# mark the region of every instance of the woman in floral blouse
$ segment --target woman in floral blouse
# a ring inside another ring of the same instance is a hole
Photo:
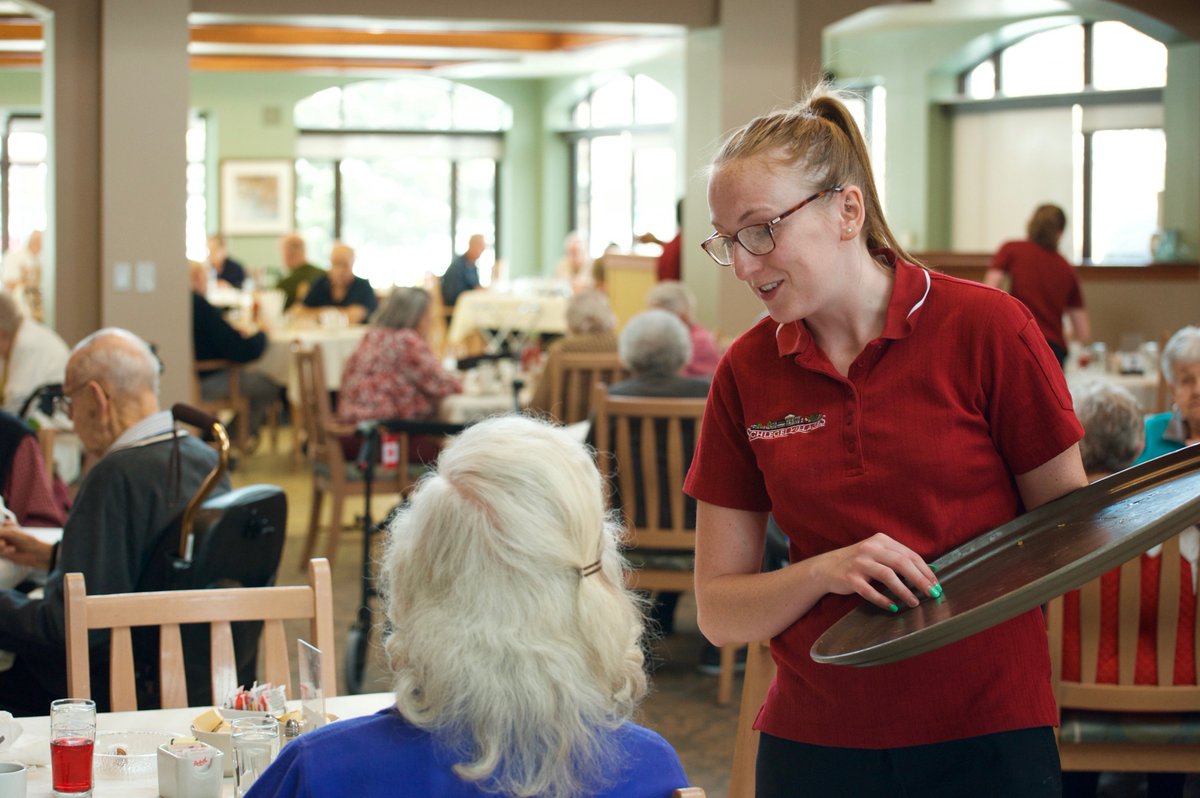
[[[458,375],[443,369],[425,339],[431,322],[429,293],[420,288],[396,288],[372,319],[370,328],[346,364],[342,375],[338,403],[338,419],[348,424],[364,420],[391,418],[427,419],[436,417],[441,398],[463,391]],[[434,442],[414,440],[410,443],[410,461],[426,461],[437,455]]]

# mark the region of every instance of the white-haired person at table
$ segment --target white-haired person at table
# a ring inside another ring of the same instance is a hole
[[[639,796],[665,798],[688,783],[674,750],[663,738],[629,720],[647,689],[640,643],[643,623],[634,598],[624,587],[624,563],[617,549],[620,528],[605,515],[601,478],[588,451],[565,431],[527,417],[495,417],[469,428],[443,450],[436,470],[420,480],[409,503],[393,519],[382,569],[391,633],[383,644],[393,676],[396,705],[371,716],[338,722],[293,740],[249,791],[249,798],[320,795],[402,798],[409,796]]]
[[[1145,424],[1145,448],[1137,462],[1143,462],[1200,441],[1200,326],[1187,326],[1177,331],[1169,340],[1162,352],[1160,366],[1172,398],[1172,410],[1148,417]]]
[[[548,378],[553,371],[553,363],[564,353],[604,353],[617,351],[617,340],[614,333],[616,318],[606,294],[598,290],[591,289],[575,294],[569,301],[566,312],[567,335],[549,346],[541,376],[529,405],[530,410],[546,412],[558,412],[561,408],[551,408],[551,386]]]
[[[705,327],[694,321],[696,300],[692,291],[684,284],[675,280],[666,280],[656,284],[647,295],[646,302],[649,307],[669,311],[681,319],[687,327],[693,353],[681,372],[684,376],[712,378],[720,357],[718,346],[713,334]]]

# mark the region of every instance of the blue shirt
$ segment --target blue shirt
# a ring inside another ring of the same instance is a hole
[[[357,798],[477,798],[497,796],[459,778],[451,768],[459,759],[438,744],[432,735],[409,724],[393,707],[372,715],[337,722],[291,741],[247,793],[247,798],[318,798],[332,796],[353,796]],[[623,766],[606,789],[592,793],[599,798],[669,798],[672,790],[689,785],[681,765],[672,747],[658,733],[627,722],[614,731],[619,751],[615,760]]]
[[[1134,464],[1139,464],[1160,456],[1183,448],[1186,442],[1182,418],[1171,412],[1166,412],[1146,417],[1145,425],[1145,448]]]
[[[442,301],[445,307],[453,307],[461,293],[478,288],[480,284],[478,270],[476,263],[467,259],[466,253],[456,256],[441,278]]]
[[[335,300],[332,293],[332,286],[328,276],[323,275],[312,282],[303,302],[306,307],[339,307],[346,308],[356,305],[364,306],[368,318],[377,309],[378,301],[373,288],[367,279],[355,276],[344,297],[340,302]],[[365,317],[363,323],[368,322]]]

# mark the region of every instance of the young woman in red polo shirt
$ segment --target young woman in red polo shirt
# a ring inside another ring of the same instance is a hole
[[[897,612],[881,585],[911,607],[919,601],[905,583],[936,597],[941,589],[926,561],[1026,511],[1086,484],[1077,442],[1082,435],[1059,367],[1029,311],[1001,291],[924,270],[899,246],[883,217],[863,140],[844,104],[820,89],[804,104],[757,118],[727,138],[711,169],[709,200],[715,232],[702,246],[762,300],[769,315],[736,340],[717,369],[686,491],[699,501],[696,574],[700,627],[716,645],[770,638],[779,673],[759,717],[758,795],[891,795],[1052,796],[1061,789],[1053,726],[1057,722],[1043,618],[1037,609],[952,645],[899,663],[866,669],[814,664],[808,652],[815,639],[862,598]],[[768,512],[791,538],[791,565],[776,572],[758,573]]]

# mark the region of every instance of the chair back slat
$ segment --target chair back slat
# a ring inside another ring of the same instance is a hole
[[[216,675],[236,672],[231,622],[264,620],[268,679],[278,684],[289,684],[287,650],[282,631],[284,619],[307,619],[310,623],[310,640],[321,652],[322,687],[326,696],[336,695],[336,665],[331,582],[327,560],[310,561],[308,586],[211,589],[87,596],[83,574],[73,573],[65,575],[68,679],[68,694],[79,697],[91,696],[88,645],[88,630],[110,629],[111,710],[118,711],[138,709],[131,627],[160,627],[160,681],[164,706],[181,706],[176,682],[187,688],[179,626],[196,622],[210,625],[214,699],[220,701],[223,685]],[[162,653],[163,641],[172,651]]]
[[[263,668],[266,679],[275,684],[286,683],[290,677],[289,658],[283,620],[279,619],[271,619],[264,622],[261,640],[261,645],[263,656]]]
[[[1141,582],[1141,563],[1139,557],[1123,564],[1119,570],[1119,597],[1117,645],[1118,649],[1118,685],[1134,685],[1136,666],[1136,657],[1139,633]]]
[[[770,653],[769,641],[756,641],[749,644],[747,655],[730,778],[729,798],[755,798],[755,766],[759,737],[759,733],[753,725],[764,702],[769,688],[775,676],[776,667]]]
[[[110,663],[110,702],[112,711],[128,711],[137,709],[135,670],[132,643],[131,627],[126,626],[112,627],[110,641],[111,652]]]
[[[1100,604],[1101,596],[1100,581],[1096,579],[1080,588],[1080,623],[1081,667],[1082,681],[1086,683],[1095,683],[1098,661],[1101,621]]]
[[[1158,683],[1162,685],[1173,685],[1175,652],[1179,644],[1178,637],[1178,629],[1180,606],[1182,560],[1180,556],[1180,541],[1177,535],[1164,542],[1160,556],[1159,598],[1156,628],[1156,661],[1158,673]]]
[[[186,678],[174,678],[178,674],[183,674],[185,670],[185,658],[180,625],[167,623],[160,626],[159,672],[161,676],[160,692],[162,707],[167,708],[188,707]]]

